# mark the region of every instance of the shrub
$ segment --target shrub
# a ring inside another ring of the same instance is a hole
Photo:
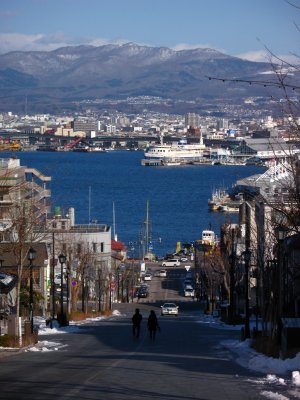
[[[86,313],[85,313],[81,311],[71,312],[69,316],[69,320],[74,321],[81,321],[87,318],[93,318],[101,316],[109,316],[113,313],[112,312],[111,310],[107,310],[100,312],[94,311],[90,311]]]
[[[256,351],[261,353],[269,357],[278,358],[279,358],[280,352],[279,346],[276,340],[273,339],[269,337],[259,336],[255,338],[252,341],[251,347],[255,349]]]

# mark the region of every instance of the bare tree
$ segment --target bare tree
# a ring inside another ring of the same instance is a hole
[[[0,221],[5,224],[6,228],[2,231],[2,239],[5,243],[4,251],[14,255],[15,263],[17,270],[17,294],[16,315],[19,316],[20,312],[20,300],[21,286],[26,270],[28,250],[34,243],[42,241],[44,236],[44,222],[48,207],[45,199],[48,195],[48,191],[43,187],[39,186],[34,179],[34,173],[29,181],[26,168],[20,167],[18,163],[10,160],[2,160],[0,171],[0,191],[5,204],[0,207]],[[40,178],[45,178],[45,182],[50,179],[40,174]],[[16,319],[16,332],[18,332],[18,325]]]

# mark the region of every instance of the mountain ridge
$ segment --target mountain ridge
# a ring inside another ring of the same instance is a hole
[[[50,104],[54,101],[69,103],[88,99],[105,98],[121,98],[139,95],[148,95],[174,99],[193,100],[197,98],[226,98],[237,101],[246,96],[254,96],[261,95],[262,88],[253,87],[249,88],[241,87],[227,83],[223,85],[219,82],[208,80],[208,75],[225,79],[258,80],[266,71],[271,69],[269,63],[254,62],[240,59],[209,48],[200,48],[188,50],[175,50],[165,47],[143,46],[130,42],[122,45],[111,45],[94,46],[86,45],[62,47],[51,51],[14,51],[0,55],[0,81],[1,97],[9,98],[12,105],[26,95],[35,106]]]

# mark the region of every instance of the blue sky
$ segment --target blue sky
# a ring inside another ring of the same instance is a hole
[[[300,25],[300,10],[288,4],[286,0],[0,0],[0,54],[15,50],[49,50],[68,45],[88,44],[99,45],[111,43],[120,44],[128,42],[158,47],[168,47],[176,50],[200,47],[209,47],[231,55],[258,61],[265,57],[265,45],[277,56],[288,56],[299,51],[300,32],[295,25]],[[300,7],[300,0],[288,0],[295,4]]]

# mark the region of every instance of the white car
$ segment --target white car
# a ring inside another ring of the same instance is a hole
[[[151,281],[152,279],[152,274],[148,273],[147,272],[144,276],[144,281]]]
[[[167,259],[169,260],[164,260],[162,263],[162,267],[175,267],[180,266],[180,261],[177,259]]]
[[[189,259],[185,256],[184,256],[180,258],[180,261],[183,262],[187,262],[188,260]]]
[[[167,275],[167,274],[166,270],[163,269],[159,271],[159,276],[162,277],[166,277]]]
[[[179,307],[174,303],[164,303],[161,307],[161,315],[173,315],[178,316],[178,311]]]
[[[192,286],[186,286],[184,289],[184,296],[187,297],[193,297],[195,296],[195,292]]]

